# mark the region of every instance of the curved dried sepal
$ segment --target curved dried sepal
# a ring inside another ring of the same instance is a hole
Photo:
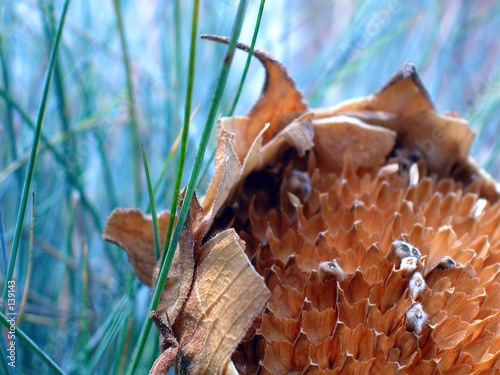
[[[253,54],[264,66],[266,73],[265,83],[261,95],[259,99],[250,110],[248,114],[248,119],[243,128],[247,148],[251,145],[265,124],[269,122],[270,126],[263,138],[263,143],[265,143],[280,131],[286,125],[305,111],[307,107],[303,100],[302,95],[297,89],[293,80],[288,74],[284,66],[268,53],[255,47]],[[227,44],[230,38],[212,35],[201,35],[205,39]],[[250,47],[243,43],[237,43],[237,48],[248,52]]]

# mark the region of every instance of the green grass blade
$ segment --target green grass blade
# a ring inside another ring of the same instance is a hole
[[[98,152],[101,158],[101,163],[103,171],[103,176],[106,187],[106,191],[108,195],[108,200],[111,208],[113,209],[118,206],[118,200],[116,196],[116,189],[114,184],[111,170],[110,165],[104,144],[105,137],[102,131],[100,131],[96,134],[97,136],[98,147]]]
[[[2,276],[6,279],[7,270],[8,264],[8,257],[9,257],[8,253],[7,242],[5,234],[5,227],[4,223],[2,210],[0,206],[0,247],[2,266]]]
[[[172,115],[173,121],[173,125],[176,130],[180,127],[180,121],[178,109],[180,105],[181,91],[181,81],[180,81],[182,74],[182,31],[181,26],[183,22],[181,11],[181,0],[175,0],[174,5],[174,44],[175,52],[174,67],[173,86],[174,94],[172,102],[173,108]]]
[[[10,256],[6,282],[4,289],[2,301],[2,312],[4,308],[8,291],[8,281],[12,279],[22,230],[29,192],[33,175],[34,167],[41,131],[47,100],[51,80],[54,66],[59,45],[69,4],[69,0],[65,0],[62,11],[57,31],[50,56],[49,64],[43,89],[42,98],[38,115],[34,137],[26,176],[24,184],[16,226],[14,239]]]
[[[17,321],[17,325],[21,326],[24,314],[30,288],[33,264],[33,251],[34,233],[35,211],[35,193],[33,193],[32,198],[32,210],[30,231],[29,244],[28,267],[26,274],[26,279],[24,288],[19,309]]]
[[[6,360],[7,355],[7,349],[6,347],[3,339],[0,339],[0,351],[1,355],[0,356],[1,358],[0,363],[2,371],[2,374],[10,375],[11,373],[11,367],[9,367]]]
[[[143,159],[149,196],[150,200],[150,205],[152,212],[153,229],[154,233],[155,247],[156,259],[160,259],[160,248],[161,244],[160,239],[160,234],[157,213],[155,201],[154,194],[151,182],[150,174],[146,155],[145,150],[143,145],[142,147]]]
[[[256,42],[262,18],[265,2],[265,0],[261,0],[252,39],[243,73],[239,84],[238,89],[228,115],[228,116],[232,116],[234,112],[240,97],[249,68],[253,54],[253,52]],[[209,168],[212,163],[215,156],[215,148],[205,165],[197,183],[197,190],[205,177],[207,173]]]
[[[200,143],[188,184],[175,229],[167,251],[163,251],[166,255],[161,263],[158,277],[150,307],[150,311],[156,309],[173,257],[178,240],[188,212],[196,183],[200,171],[203,158],[210,136],[217,111],[225,86],[232,61],[234,56],[237,40],[240,34],[247,2],[246,0],[240,0],[228,48],[221,69],[205,126],[202,135]],[[148,315],[142,327],[140,335],[129,366],[127,372],[130,375],[134,373],[151,327],[152,323]]]
[[[66,94],[63,79],[63,74],[59,58],[56,55],[56,60],[54,66],[54,91],[57,98],[57,108],[61,122],[61,129],[64,133],[70,131],[70,109],[67,103]],[[55,29],[54,6],[51,2],[45,7],[42,0],[39,0],[39,6],[41,10],[45,26],[46,39],[50,42],[54,35]],[[63,149],[64,159],[67,160],[71,158],[71,153],[75,148],[76,146],[71,139],[63,144]],[[74,169],[77,175],[80,175],[78,164],[76,159],[74,159]],[[66,199],[70,200],[70,189],[66,187]],[[69,171],[67,168],[65,173],[68,175]],[[65,176],[67,180],[69,180],[69,176]]]
[[[90,311],[91,307],[90,286],[89,270],[88,251],[88,247],[85,243],[83,247],[82,260],[81,280],[82,284],[82,303],[83,311]],[[89,318],[89,314],[84,314],[82,321],[82,327],[80,335],[80,341],[82,349],[82,359],[83,363],[87,366],[89,361],[90,354],[88,349],[85,344],[88,343],[90,336],[90,329],[91,323]]]
[[[17,159],[16,139],[13,121],[13,109],[11,104],[8,101],[6,104],[6,120],[9,139],[11,146],[11,153],[13,160]],[[10,90],[10,79],[7,65],[6,57],[4,53],[3,40],[1,33],[0,34],[0,62],[2,69],[2,74],[4,89],[8,93]]]
[[[180,142],[182,134],[182,130],[176,138],[168,154],[162,167],[162,169],[153,189],[155,196],[157,196],[157,194],[164,181],[164,178],[166,174],[167,170]],[[151,209],[149,205],[145,213],[149,213]]]
[[[18,338],[22,341],[46,363],[55,373],[65,375],[64,371],[39,347],[23,330],[16,326],[15,330],[15,334],[17,338]],[[0,323],[8,329],[11,327],[10,323],[5,315],[0,311]]]
[[[232,105],[228,114],[228,116],[232,116],[241,95],[244,83],[246,79],[251,61],[252,60],[253,52],[256,42],[262,18],[265,2],[265,0],[261,0],[252,39],[247,58],[243,73],[238,88],[237,92]]]
[[[202,183],[208,172],[209,168],[212,163],[215,156],[216,150],[215,148],[212,152],[212,153],[209,158],[205,164],[198,180],[197,183],[196,189],[199,189]]]
[[[141,182],[139,162],[140,156],[140,145],[138,131],[138,124],[136,110],[136,104],[134,98],[134,90],[132,82],[132,76],[127,42],[120,7],[120,0],[113,0],[113,4],[118,28],[123,57],[123,63],[125,68],[126,80],[126,87],[130,127],[131,148],[132,168],[132,173],[134,185],[135,206],[139,206],[141,198]]]
[[[78,191],[82,204],[90,214],[97,230],[101,233],[103,228],[101,224],[101,220],[96,209],[87,197],[83,187],[79,181],[77,176],[68,165],[68,161],[64,157],[56,148],[56,142],[51,140],[41,131],[40,134],[40,139],[46,148],[51,152],[58,163],[66,169],[69,183]],[[0,89],[0,94],[6,101],[10,103],[13,107],[20,115],[26,124],[36,132],[36,125],[27,114],[5,91]],[[76,134],[83,130],[90,129],[94,118],[93,116],[88,119],[83,121],[80,125],[75,127],[70,133],[63,133],[57,143],[61,143],[70,138],[72,134]],[[116,269],[118,261],[110,249],[108,245],[105,245],[108,257],[114,268]],[[21,157],[11,164],[13,167],[18,168],[25,162]],[[5,170],[0,173],[0,184],[11,170]],[[97,116],[101,116],[100,112]]]
[[[189,59],[188,78],[183,127],[181,139],[181,146],[174,190],[171,206],[171,208],[164,249],[161,259],[161,264],[165,263],[165,258],[171,237],[175,218],[183,172],[186,154],[189,125],[189,118],[191,111],[191,103],[194,81],[194,75],[197,35],[198,26],[199,4],[199,0],[193,0],[193,6],[192,25],[191,34],[190,55]]]
[[[126,354],[130,343],[133,325],[133,315],[131,310],[128,315],[125,317],[125,321],[123,325],[124,329],[120,333],[119,337],[116,351],[117,355],[115,359],[113,364],[113,368],[111,373],[116,374],[122,374],[124,371],[125,365],[127,358]]]
[[[110,344],[116,336],[120,329],[123,325],[125,321],[125,316],[128,314],[131,307],[130,302],[127,297],[122,297],[124,298],[123,302],[120,307],[117,311],[118,312],[113,320],[111,325],[107,331],[105,337],[101,340],[94,356],[90,364],[86,368],[84,374],[88,375],[93,373],[99,361],[102,357],[104,353],[108,348]]]
[[[175,140],[168,154],[161,171],[160,175],[157,180],[153,189],[155,197],[157,197],[159,192],[160,187],[162,186],[162,182],[164,182],[164,178],[167,170],[180,142],[183,131],[181,130]],[[194,110],[189,120],[189,126],[193,120],[201,105],[201,103],[199,103]],[[161,188],[160,196],[164,194],[164,188]],[[149,213],[151,209],[149,205],[145,213]],[[163,186],[166,187],[166,183],[164,183]]]

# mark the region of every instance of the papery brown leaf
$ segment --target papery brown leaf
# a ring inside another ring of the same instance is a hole
[[[394,147],[396,137],[396,133],[387,129],[366,124],[356,118],[345,116],[338,116],[331,118],[313,120],[314,134],[314,144],[318,159],[318,163],[332,169],[340,169],[344,162],[344,157],[346,150],[350,150],[351,160],[352,164],[356,166],[378,166],[383,164],[386,157]]]
[[[151,286],[153,274],[156,264],[156,259],[153,224],[151,216],[142,214],[139,209],[127,209],[117,208],[111,214],[106,223],[103,233],[103,238],[108,241],[115,243],[125,249],[128,255],[129,261],[133,265],[136,276],[146,285]],[[167,210],[158,214],[158,222],[160,231],[161,239],[160,249],[163,249],[170,214]]]
[[[243,337],[255,318],[260,314],[270,294],[265,285],[263,278],[256,273],[244,252],[244,245],[232,229],[219,234],[201,247],[200,254],[191,293],[181,314],[177,330],[182,350],[182,356],[180,360],[180,366],[186,374],[216,374],[221,373],[230,360],[230,356]]]

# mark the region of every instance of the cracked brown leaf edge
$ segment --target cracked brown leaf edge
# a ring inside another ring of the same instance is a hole
[[[369,96],[346,101],[329,108],[309,109],[284,66],[263,50],[255,49],[253,54],[264,66],[267,75],[261,96],[246,116],[219,119],[218,124],[214,174],[206,194],[199,202],[194,198],[158,308],[153,316],[163,342],[162,353],[151,370],[151,374],[165,374],[175,361],[180,374],[235,374],[239,372],[230,358],[249,330],[257,324],[269,303],[271,281],[265,282],[245,252],[246,244],[229,223],[219,232],[213,227],[214,221],[228,206],[237,211],[230,201],[250,174],[282,162],[284,156],[292,148],[300,157],[312,149],[317,165],[324,169],[343,173],[350,168],[380,168],[377,176],[395,184],[416,184],[422,171],[429,175],[450,176],[465,186],[475,184],[480,196],[492,202],[498,201],[499,186],[469,155],[473,134],[465,120],[453,113],[438,114],[412,63],[407,63],[377,92]],[[155,279],[157,270],[155,257],[152,219],[138,210],[117,208],[109,217],[102,237],[124,248],[138,278],[149,287]],[[302,340],[300,334],[293,343],[276,344],[267,350],[262,363],[262,373],[279,373],[285,369],[268,364],[269,358],[279,357],[281,362],[293,361]],[[422,155],[426,161],[425,166],[413,167],[407,180],[393,177],[401,168],[387,162],[396,148]],[[289,182],[288,202],[300,210],[300,197],[309,195],[301,176],[297,174]],[[364,334],[362,329],[351,331],[339,322],[335,331],[335,338],[349,336],[351,340],[359,340]],[[426,259],[426,270],[432,278],[432,269],[446,253],[441,247]],[[456,239],[442,226],[436,243],[456,244]],[[169,212],[159,214],[161,238],[164,243]],[[413,369],[431,374],[435,365],[426,359]],[[344,358],[341,373],[349,373],[349,368],[355,369],[357,361],[351,357]],[[325,373],[319,366],[311,362],[303,373]],[[229,38],[214,36],[203,36],[207,39],[227,43]],[[372,374],[383,365],[376,358],[371,364]],[[238,48],[248,51],[248,45],[237,43]],[[293,181],[300,183],[291,187]]]

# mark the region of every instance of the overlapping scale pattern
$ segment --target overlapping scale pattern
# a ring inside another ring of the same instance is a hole
[[[272,295],[263,314],[233,355],[233,361],[240,374],[499,374],[500,341],[500,203],[492,203],[480,197],[481,186],[473,183],[466,187],[451,178],[421,177],[412,182],[405,172],[391,164],[380,169],[352,168],[347,154],[343,169],[336,172],[320,170],[313,149],[304,158],[276,164],[272,169],[256,172],[243,181],[235,196],[214,223],[213,230],[232,226],[246,243],[246,252],[258,272],[263,276]],[[417,257],[400,255],[395,248],[399,241],[417,249]],[[301,187],[290,181],[297,173],[291,173],[297,165],[301,165]],[[394,173],[383,173],[387,168]]]
[[[437,112],[413,64],[408,62],[376,93],[321,109],[309,109],[284,66],[263,50],[253,49],[253,55],[264,65],[266,76],[262,94],[246,116],[219,119],[214,174],[204,198],[193,199],[179,248],[155,316],[162,340],[170,344],[157,359],[150,374],[164,375],[176,361],[180,374],[362,374],[387,375],[396,374],[441,375],[500,374],[500,186],[468,155],[474,134],[459,114]],[[157,269],[151,219],[134,210],[116,209],[108,220],[103,237],[124,247],[139,279],[149,285],[155,285]],[[211,40],[228,43],[228,37],[204,36]],[[250,47],[239,42],[237,47],[248,52]]]

